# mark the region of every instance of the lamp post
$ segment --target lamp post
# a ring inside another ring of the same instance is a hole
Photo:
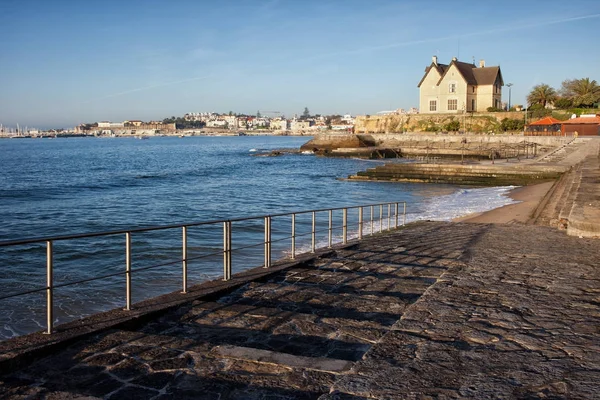
[[[509,89],[509,93],[508,110],[506,111],[510,111],[511,105],[511,87],[514,85],[511,83],[509,83],[506,85]]]

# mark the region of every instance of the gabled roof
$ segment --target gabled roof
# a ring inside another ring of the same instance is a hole
[[[418,85],[419,88],[427,76],[431,68],[436,68],[441,77],[442,77],[449,66],[444,64],[436,64],[432,62],[431,65],[425,68],[425,73]]]
[[[504,84],[499,66],[492,66],[494,67],[489,67],[475,68],[472,70],[478,85],[494,85],[499,76],[501,86],[505,85]]]
[[[600,124],[600,116],[595,116],[597,117],[580,117],[564,121],[562,121],[562,124]]]
[[[472,64],[453,60],[450,65],[455,65],[459,72],[465,80],[469,85],[477,85],[478,83],[474,75],[474,71],[475,66]],[[439,84],[444,77],[443,75],[438,83]],[[447,73],[450,68],[448,68]]]
[[[560,124],[563,122],[555,118],[549,116],[529,124],[529,126],[543,126]]]
[[[431,69],[432,68],[436,68],[440,75],[437,85],[441,82],[453,64],[456,67],[460,74],[469,85],[493,85],[499,77],[500,81],[500,85],[504,85],[503,80],[499,66],[487,67],[476,67],[474,64],[462,62],[457,60],[452,60],[452,62],[448,65],[432,63],[430,66],[425,69],[425,73],[418,85],[419,88]]]

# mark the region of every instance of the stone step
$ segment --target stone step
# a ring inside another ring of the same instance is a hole
[[[345,360],[327,358],[323,357],[311,357],[297,356],[273,351],[237,346],[229,346],[217,346],[212,350],[211,355],[216,358],[223,358],[272,365],[283,367],[334,373],[335,374],[341,374],[351,369],[353,362]]]

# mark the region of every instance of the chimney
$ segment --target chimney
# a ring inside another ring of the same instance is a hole
[[[454,62],[458,61],[457,57],[453,57],[452,60],[452,61],[456,61]]]
[[[437,56],[432,56],[432,60],[433,64],[437,65]]]
[[[485,67],[485,60],[481,59],[479,63],[479,67],[481,68]]]

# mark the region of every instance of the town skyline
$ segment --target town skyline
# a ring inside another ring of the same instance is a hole
[[[308,107],[314,114],[374,114],[379,111],[413,107],[419,104],[418,83],[433,54],[446,64],[454,57],[466,62],[485,60],[490,65],[500,65],[506,83],[512,83],[512,104],[522,104],[532,87],[543,82],[558,87],[562,80],[595,75],[600,58],[590,47],[600,15],[600,5],[593,1],[577,0],[569,3],[549,1],[542,10],[533,2],[504,1],[502,8],[485,4],[430,2],[426,4],[391,4],[387,2],[305,2],[301,5],[282,1],[247,1],[216,5],[181,1],[168,6],[158,2],[88,2],[84,3],[25,1],[3,3],[5,43],[0,44],[0,62],[4,67],[0,79],[0,124],[46,127],[73,126],[85,122],[105,120],[120,121],[130,119],[155,120],[191,112],[211,111],[255,114],[257,110],[277,110],[290,117]]]

